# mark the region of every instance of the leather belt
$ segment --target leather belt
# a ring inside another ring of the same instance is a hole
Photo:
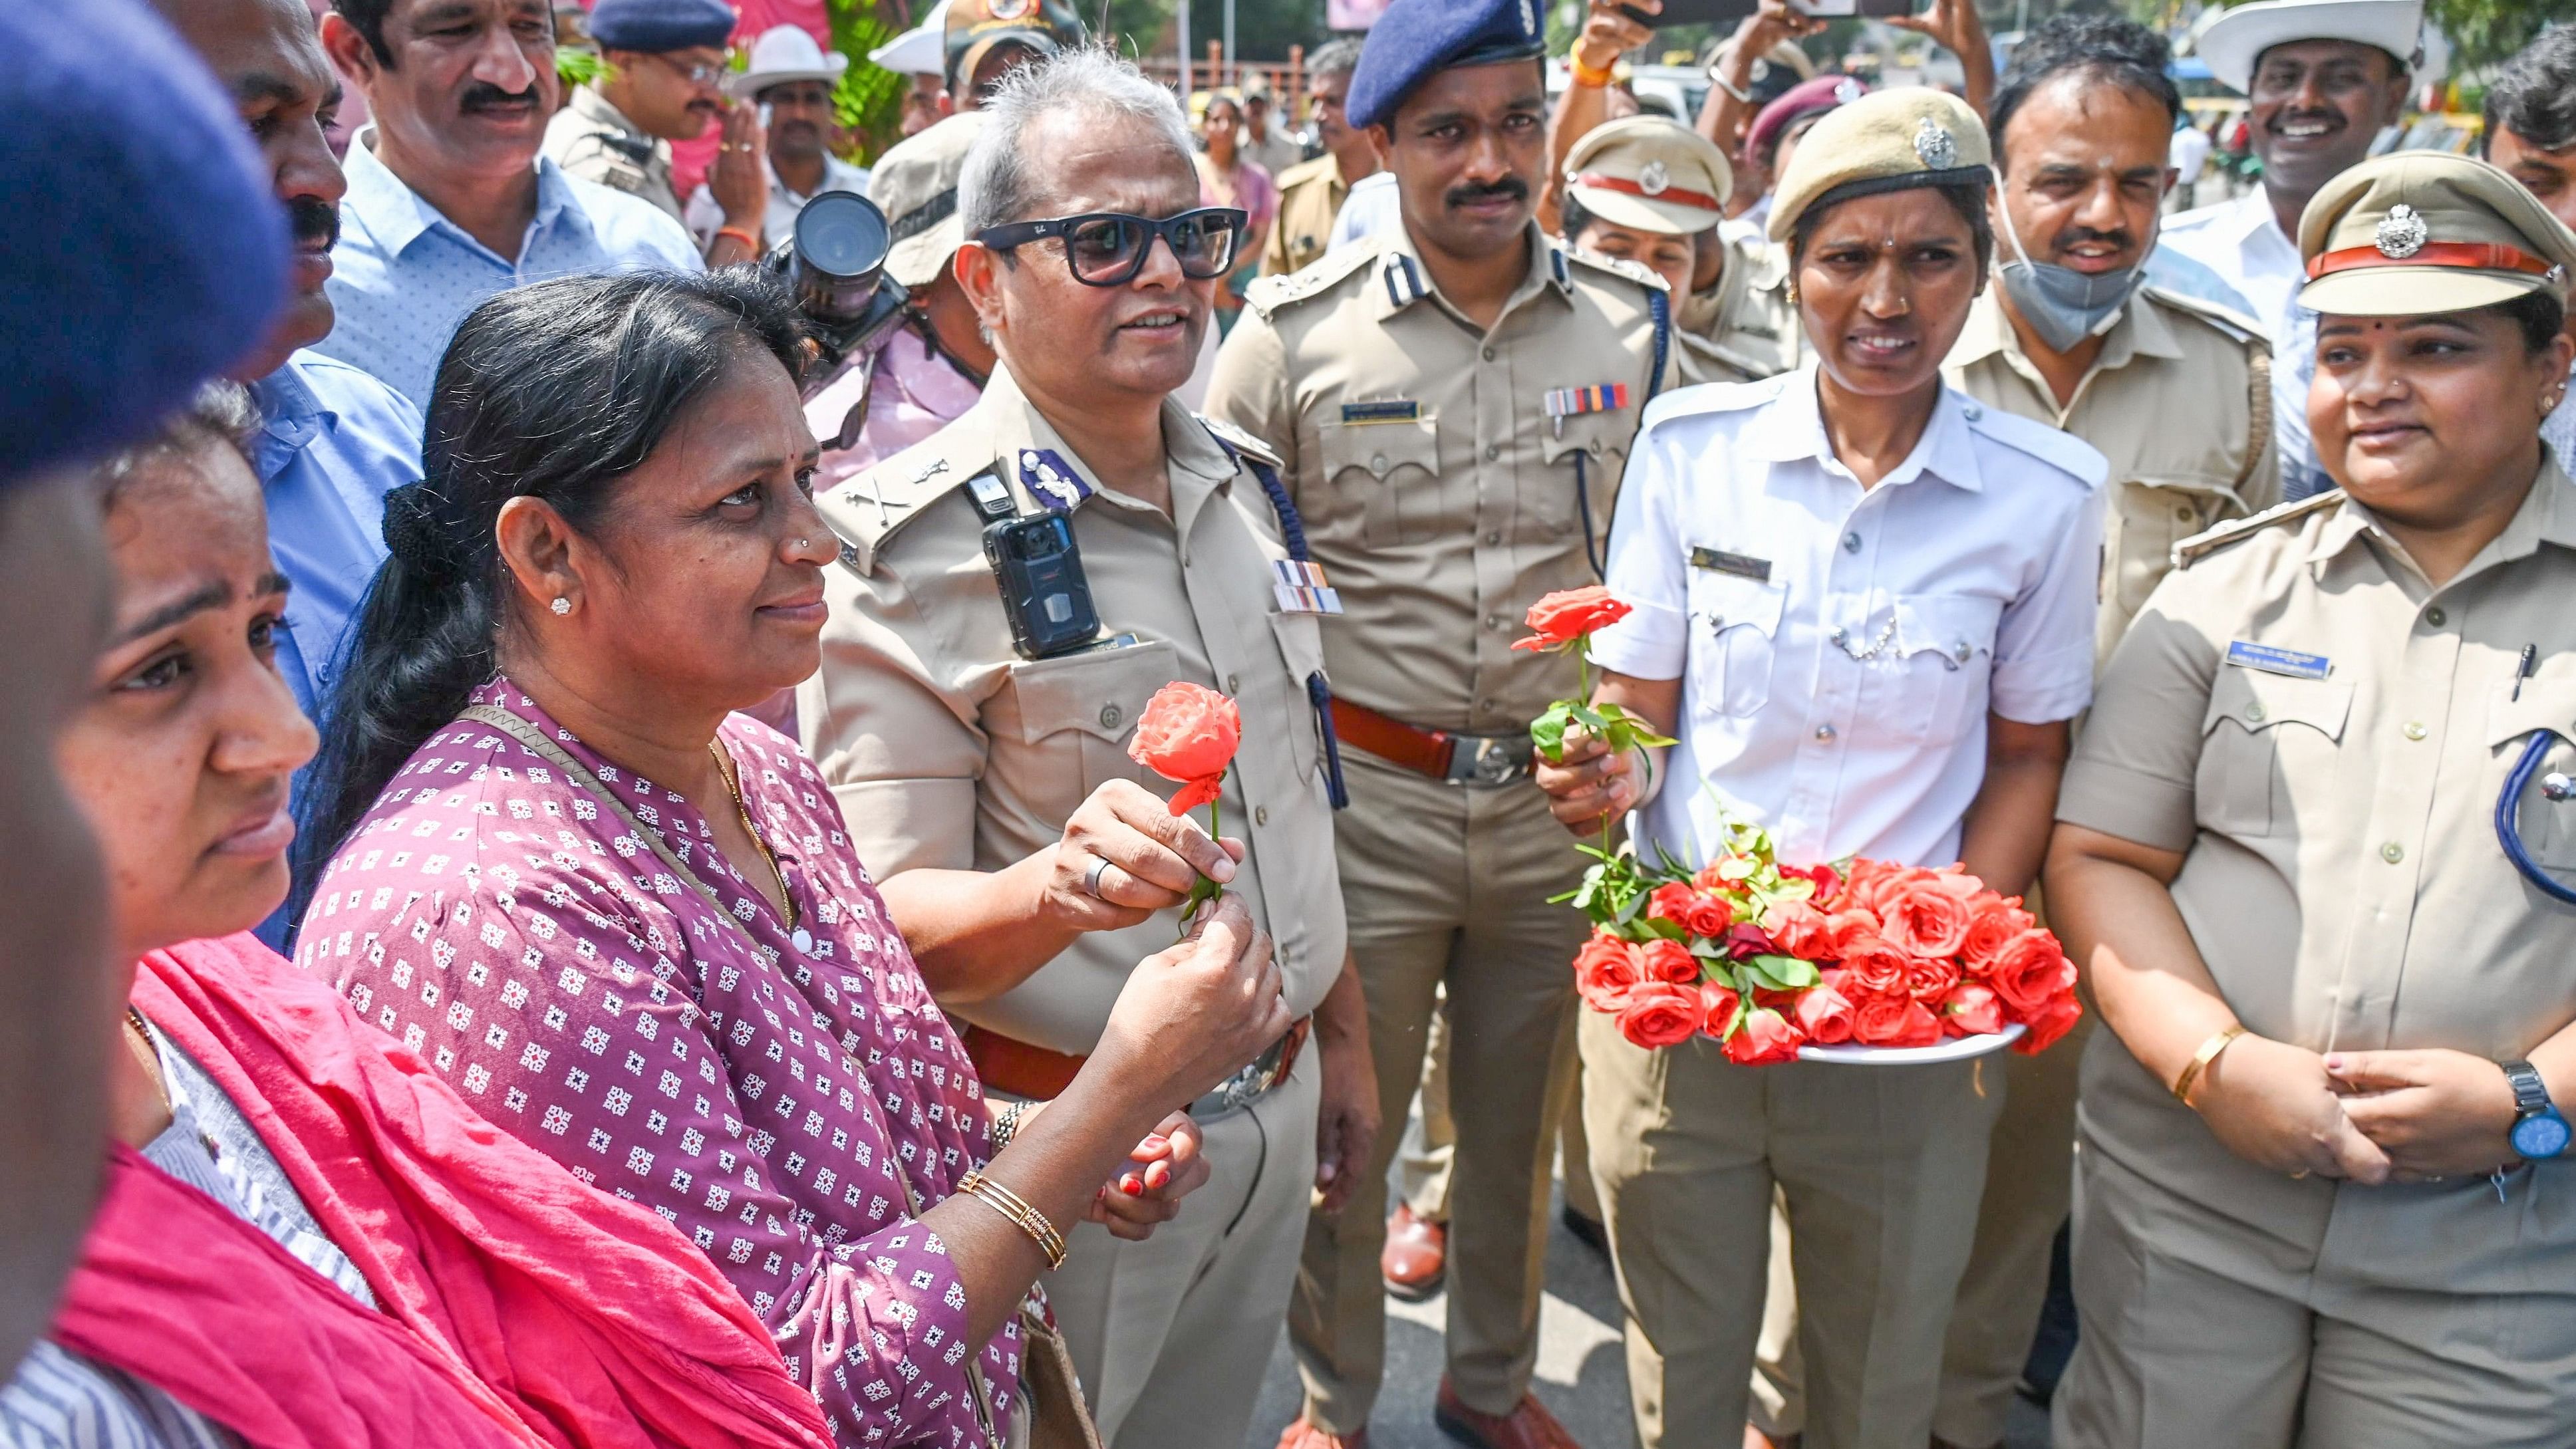
[[[1441,782],[1464,787],[1495,787],[1524,779],[1532,769],[1533,745],[1526,731],[1503,735],[1474,735],[1424,728],[1401,721],[1336,695],[1331,703],[1334,727],[1341,740],[1381,760]]]
[[[1033,1100],[1051,1100],[1067,1089],[1087,1058],[1057,1052],[969,1024],[960,1035],[983,1086],[997,1093]],[[1191,1116],[1205,1121],[1248,1105],[1287,1080],[1311,1032],[1311,1017],[1300,1018],[1257,1059],[1189,1106]]]

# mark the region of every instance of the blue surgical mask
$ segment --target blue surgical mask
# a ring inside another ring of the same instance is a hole
[[[2147,279],[2144,265],[2102,273],[2088,273],[2057,265],[2031,261],[2012,223],[2007,206],[1998,208],[2004,216],[2004,230],[2016,258],[1997,269],[2015,310],[2051,349],[2062,352],[2108,330]],[[2146,251],[2152,252],[2152,236]]]

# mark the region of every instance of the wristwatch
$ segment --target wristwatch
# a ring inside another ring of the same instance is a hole
[[[2517,1117],[2509,1133],[2509,1143],[2519,1157],[2530,1162],[2558,1157],[2570,1145],[2571,1129],[2568,1120],[2556,1109],[2538,1072],[2528,1062],[2516,1060],[2500,1064],[2514,1092]]]

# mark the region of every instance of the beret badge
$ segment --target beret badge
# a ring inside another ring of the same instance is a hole
[[[1669,170],[1662,161],[1650,161],[1641,169],[1638,179],[1639,189],[1649,197],[1660,195],[1669,185]]]
[[[1916,155],[1929,170],[1948,170],[1956,166],[1958,154],[1956,139],[1950,130],[1928,116],[1920,119],[1912,144]]]
[[[2392,207],[2376,228],[2375,247],[2382,255],[2393,260],[2402,260],[2413,256],[2421,250],[2429,238],[2429,227],[2423,218],[2409,205],[2399,203]]]

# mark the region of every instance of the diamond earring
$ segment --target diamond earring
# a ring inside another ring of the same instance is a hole
[[[572,610],[572,604],[568,597],[558,596],[551,603],[550,607],[553,613],[560,617],[569,615]]]

